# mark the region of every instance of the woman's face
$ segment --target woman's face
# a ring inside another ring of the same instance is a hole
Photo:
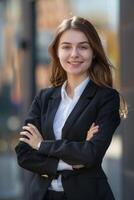
[[[58,46],[58,55],[60,63],[63,68],[67,73],[67,75],[82,76],[80,75],[88,76],[88,69],[90,66],[92,62],[93,56],[93,51],[89,43],[87,38],[83,32],[76,30],[71,29],[66,31],[61,35]]]

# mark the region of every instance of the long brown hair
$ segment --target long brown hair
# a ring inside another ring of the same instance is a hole
[[[59,41],[62,34],[66,31],[70,29],[77,30],[83,32],[86,36],[93,51],[94,55],[91,66],[89,68],[89,75],[90,79],[98,85],[101,86],[113,87],[112,69],[113,67],[106,56],[99,36],[94,26],[87,20],[83,18],[74,16],[75,17],[67,18],[69,19],[64,19],[63,21],[58,27],[56,31],[55,36],[50,46],[49,47],[49,51],[51,58],[52,70],[51,79],[50,79],[52,86],[56,87],[62,85],[67,78],[67,75],[65,71],[62,67],[59,60],[57,53]],[[125,109],[127,108],[125,102],[122,106],[122,112],[126,112]]]

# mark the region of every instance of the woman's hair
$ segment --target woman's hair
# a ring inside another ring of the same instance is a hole
[[[92,24],[87,20],[83,18],[74,16],[68,19],[64,19],[62,23],[57,28],[55,36],[50,46],[49,47],[49,51],[51,58],[52,70],[51,79],[50,79],[52,86],[56,87],[62,85],[67,78],[67,76],[66,72],[62,67],[61,65],[57,54],[58,50],[59,41],[62,34],[66,31],[71,29],[80,31],[84,33],[88,40],[91,47],[92,48],[94,57],[92,61],[91,66],[89,66],[89,78],[98,85],[101,86],[113,87],[112,69],[113,67],[106,56],[99,36],[96,30]],[[124,107],[126,106],[125,104]]]

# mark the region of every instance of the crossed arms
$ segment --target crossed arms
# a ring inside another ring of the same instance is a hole
[[[18,157],[18,162],[20,166],[33,172],[37,173],[42,174],[46,173],[51,174],[55,173],[55,167],[60,159],[69,164],[73,166],[82,165],[89,168],[92,167],[98,163],[101,163],[103,157],[107,149],[110,144],[113,134],[120,122],[119,111],[119,97],[117,92],[112,92],[108,94],[110,95],[106,95],[104,99],[94,125],[93,123],[87,134],[87,138],[83,141],[79,142],[66,140],[67,139],[55,140],[50,140],[50,141],[43,139],[38,129],[33,125],[32,120],[23,127],[23,131],[20,134],[20,142],[16,148],[16,150]],[[37,97],[34,103],[36,106],[36,112],[32,110],[36,116],[39,106]],[[23,138],[22,135],[24,135],[28,138]]]

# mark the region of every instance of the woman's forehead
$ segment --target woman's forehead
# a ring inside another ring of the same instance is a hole
[[[62,43],[85,43],[83,42],[87,43],[86,42],[88,43],[88,39],[85,34],[81,31],[80,30],[68,29],[70,30],[65,30],[67,31],[63,32],[59,40],[60,45]]]

